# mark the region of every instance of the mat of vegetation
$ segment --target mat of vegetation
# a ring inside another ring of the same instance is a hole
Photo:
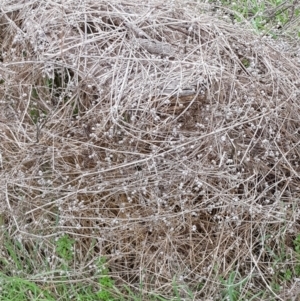
[[[64,1],[10,0],[2,7],[0,13],[0,245],[0,278],[3,300],[161,300],[287,300],[299,294],[300,260],[300,76],[300,50],[287,41],[272,41],[267,33],[258,35],[246,23],[242,27],[212,16],[205,5],[190,1]]]

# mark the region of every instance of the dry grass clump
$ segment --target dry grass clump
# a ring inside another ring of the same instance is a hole
[[[158,1],[127,2],[109,1],[27,1],[17,0],[2,8],[0,23],[1,41],[0,129],[1,141],[1,209],[6,228],[30,249],[38,242],[43,242],[39,259],[41,263],[48,257],[54,270],[57,262],[53,253],[53,239],[67,232],[76,239],[74,279],[78,270],[85,276],[94,258],[105,255],[109,260],[109,267],[116,279],[134,286],[142,281],[144,290],[170,294],[172,279],[191,288],[198,299],[207,296],[217,297],[222,289],[218,276],[225,278],[232,271],[236,271],[239,280],[247,278],[243,294],[270,289],[273,275],[281,266],[274,267],[270,249],[276,254],[284,244],[288,253],[293,251],[292,241],[299,230],[299,209],[300,183],[299,179],[300,109],[299,53],[286,53],[269,45],[266,40],[209,16],[185,3]]]

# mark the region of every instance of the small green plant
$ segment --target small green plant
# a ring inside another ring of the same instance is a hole
[[[246,58],[242,58],[241,61],[244,67],[248,68],[250,65],[250,60]]]
[[[46,78],[45,82],[45,86],[48,87],[49,91],[52,91],[53,89],[53,79],[49,78]]]
[[[273,281],[271,284],[272,291],[276,293],[279,293],[281,288],[280,284],[276,281]]]
[[[68,235],[62,235],[56,242],[56,251],[59,256],[66,261],[68,261],[72,260],[73,256],[73,247],[75,240],[71,239],[70,238]]]
[[[300,234],[298,234],[296,238],[293,243],[294,243],[294,250],[295,248],[297,262],[294,268],[295,274],[298,278],[300,275]]]
[[[102,301],[113,301],[115,300],[112,295],[111,291],[114,286],[114,282],[109,275],[109,272],[107,267],[106,266],[106,258],[104,257],[99,257],[96,263],[99,273],[99,281],[100,289],[97,293],[97,297]]]
[[[286,245],[283,238],[283,240],[277,244],[272,249],[268,244],[263,244],[265,249],[270,258],[271,267],[272,273],[272,277],[271,286],[274,292],[279,292],[282,285],[286,285],[288,281],[291,281],[294,275],[289,265],[291,261],[291,256],[287,252]],[[266,236],[270,238],[270,235]],[[284,237],[284,234],[281,235]]]
[[[37,108],[31,108],[29,112],[31,118],[34,124],[37,124],[38,121],[40,116],[39,111]]]
[[[292,271],[290,269],[286,269],[283,274],[282,277],[284,281],[289,281],[291,280],[293,275],[292,276]]]
[[[239,272],[235,271],[231,271],[227,279],[220,277],[220,280],[223,285],[224,288],[222,294],[223,298],[222,300],[236,301],[241,299],[239,299],[244,283],[247,282],[248,278],[243,279],[239,281],[240,276]]]
[[[297,254],[298,255],[300,256],[300,235],[299,233],[294,241],[294,247]]]

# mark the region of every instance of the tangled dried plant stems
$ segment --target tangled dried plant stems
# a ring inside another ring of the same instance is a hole
[[[287,248],[293,248],[290,242],[299,230],[299,147],[300,141],[299,120],[300,108],[299,53],[284,53],[253,34],[201,13],[201,5],[197,11],[184,4],[158,1],[138,3],[111,1],[81,1],[24,2],[20,0],[8,3],[1,11],[1,82],[0,89],[1,169],[0,186],[1,210],[7,230],[30,248],[37,240],[42,239],[50,244],[42,250],[41,257],[52,255],[50,239],[68,232],[76,241],[77,268],[85,274],[84,266],[99,256],[107,255],[112,275],[131,286],[142,281],[144,291],[163,291],[166,296],[172,291],[172,278],[192,288],[202,283],[201,289],[195,292],[197,298],[219,295],[220,289],[218,275],[226,276],[231,270],[237,270],[242,280],[247,277],[246,290],[254,293],[267,288],[271,290],[272,268],[264,243],[276,252],[282,236],[286,236]]]

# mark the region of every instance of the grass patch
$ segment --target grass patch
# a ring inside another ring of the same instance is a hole
[[[255,0],[251,1],[246,0],[228,1],[224,0],[220,1],[213,1],[215,0],[209,2],[218,5],[223,12],[222,16],[229,16],[233,22],[240,23],[250,23],[253,29],[258,33],[266,35],[276,39],[280,36],[288,34],[291,38],[296,38],[300,36],[299,25],[299,21],[300,7],[298,1],[290,0],[286,1],[282,0],[258,1]]]

